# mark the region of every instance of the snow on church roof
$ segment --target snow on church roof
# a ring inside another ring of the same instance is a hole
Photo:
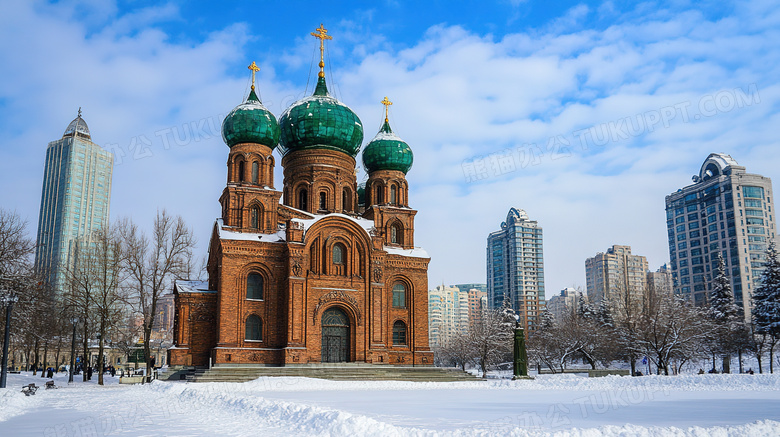
[[[222,218],[217,219],[217,227],[220,240],[260,241],[265,242],[282,242],[286,241],[286,234],[284,229],[272,234],[230,231],[224,228]],[[291,221],[302,225],[305,232],[318,221],[325,218],[334,216],[347,219],[357,224],[362,228],[370,235],[374,227],[374,221],[372,220],[355,217],[339,213],[320,214],[313,214],[313,219],[303,219],[293,218]],[[419,247],[415,247],[411,249],[405,249],[389,246],[384,246],[383,249],[389,254],[401,256],[420,258],[431,258],[426,250]]]
[[[282,242],[286,241],[286,235],[284,230],[277,231],[276,233],[264,234],[266,233],[242,232],[231,231],[224,228],[222,218],[217,219],[217,226],[219,234],[219,238],[223,240],[257,241],[270,242]]]
[[[388,254],[419,258],[430,258],[426,250],[420,247],[415,247],[411,249],[404,249],[387,246],[382,247]]]
[[[198,281],[176,280],[175,285],[179,292],[190,293],[216,293],[216,290],[209,290],[208,281]]]
[[[328,214],[318,215],[314,215],[314,219],[300,219],[296,218],[290,219],[294,222],[300,223],[303,225],[304,231],[307,231],[313,224],[322,219],[335,216],[345,218],[352,221],[362,227],[366,232],[370,232],[371,229],[374,228],[374,221],[366,219],[353,217],[351,216],[339,213],[330,213]]]

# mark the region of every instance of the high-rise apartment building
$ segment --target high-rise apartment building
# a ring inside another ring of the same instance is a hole
[[[460,291],[468,294],[468,309],[469,325],[472,326],[477,323],[480,323],[482,318],[482,311],[489,308],[487,302],[487,284],[473,283],[468,283],[466,284],[455,284],[454,287],[457,287]]]
[[[702,165],[699,174],[693,177],[693,183],[669,195],[665,199],[670,260],[675,292],[689,299],[697,305],[705,305],[715,280],[719,253],[723,256],[737,304],[745,308],[750,308],[750,296],[760,280],[768,242],[776,238],[771,180],[763,176],[748,173],[728,154],[714,153],[709,155]],[[745,311],[745,317],[749,318],[750,311]]]
[[[113,154],[92,142],[90,131],[79,110],[78,116],[67,127],[61,139],[48,143],[46,155],[38,228],[35,264],[37,270],[45,275],[56,293],[60,293],[66,288],[66,273],[77,244],[81,244],[90,234],[108,223],[113,163]]]
[[[428,304],[429,344],[433,347],[440,347],[445,345],[452,339],[458,336],[464,335],[468,332],[469,324],[469,294],[467,290],[463,291],[455,286],[447,286],[443,284],[428,292]]]
[[[598,253],[593,257],[586,259],[586,283],[589,302],[596,304],[604,300],[608,301],[628,293],[631,298],[637,305],[641,305],[643,296],[646,289],[646,275],[648,268],[646,257],[632,254],[630,246],[614,245],[604,253]]]
[[[508,213],[506,221],[501,224],[501,230],[490,233],[487,240],[487,270],[488,304],[492,308],[500,308],[506,295],[509,297],[512,307],[520,317],[527,331],[535,330],[541,313],[544,309],[544,281],[542,229],[536,221],[530,220],[526,212],[512,207]]]
[[[667,264],[663,264],[656,272],[648,271],[647,274],[647,286],[649,290],[655,290],[667,294],[672,294],[673,290],[673,278],[671,269]]]
[[[550,298],[546,304],[546,309],[558,320],[562,320],[564,316],[571,314],[577,310],[579,306],[580,300],[587,302],[587,297],[572,287],[563,288],[560,293]]]

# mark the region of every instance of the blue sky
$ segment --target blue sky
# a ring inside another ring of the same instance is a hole
[[[780,156],[776,131],[780,110],[780,7],[773,1],[715,2],[538,2],[534,1],[328,2],[120,2],[116,1],[0,2],[0,205],[19,211],[36,229],[46,143],[57,140],[81,106],[95,141],[116,154],[111,219],[127,216],[148,225],[159,207],[184,216],[195,229],[203,255],[219,206],[217,200],[225,184],[227,150],[218,133],[222,117],[245,98],[249,85],[248,63],[259,64],[258,88],[266,106],[278,116],[292,102],[312,92],[318,58],[317,43],[308,33],[323,22],[335,39],[328,44],[327,75],[331,92],[360,115],[368,141],[378,129],[384,113],[379,101],[386,95],[394,102],[389,117],[394,130],[413,147],[416,162],[409,174],[411,206],[417,209],[416,242],[431,254],[429,284],[485,281],[485,236],[499,227],[510,207],[522,208],[544,228],[547,296],[567,286],[585,286],[584,259],[615,244],[629,244],[655,268],[668,260],[663,196],[687,184],[710,152],[729,153],[749,171],[778,179]],[[276,189],[282,188],[281,168],[277,168]]]

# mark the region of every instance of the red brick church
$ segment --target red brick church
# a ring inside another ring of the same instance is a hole
[[[363,142],[363,124],[352,110],[328,94],[322,59],[315,93],[291,105],[278,119],[261,104],[254,87],[255,63],[251,63],[252,85],[248,98],[229,113],[222,124],[222,136],[228,147],[227,184],[220,198],[221,217],[215,222],[209,246],[208,281],[177,281],[175,285],[174,347],[169,350],[169,364],[196,366],[228,364],[285,366],[318,363],[348,362],[414,365],[433,365],[428,336],[427,270],[430,259],[424,250],[414,246],[414,210],[409,207],[406,174],[414,161],[410,147],[392,132],[386,115],[379,133],[363,148],[362,159],[368,178],[363,188],[356,181],[356,158]],[[280,153],[284,176],[282,192],[274,189],[275,148]],[[322,26],[313,35],[320,39],[320,49],[329,36]]]

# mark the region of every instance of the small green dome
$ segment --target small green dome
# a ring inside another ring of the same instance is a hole
[[[233,109],[225,118],[222,125],[222,133],[223,141],[230,147],[242,143],[253,143],[265,145],[272,149],[278,144],[280,133],[280,128],[274,115],[263,106],[253,88],[246,101]]]
[[[400,171],[406,174],[413,164],[413,154],[409,145],[392,132],[388,122],[386,119],[383,125],[379,132],[369,143],[363,151],[362,158],[365,170],[369,173],[380,170],[395,170]]]
[[[353,157],[357,155],[363,140],[363,126],[356,114],[349,108],[332,97],[328,93],[324,78],[320,76],[317,86],[313,95],[296,102],[281,115],[280,120],[281,135],[279,145],[279,150],[283,156],[293,151],[311,149],[327,149],[341,151]]]

